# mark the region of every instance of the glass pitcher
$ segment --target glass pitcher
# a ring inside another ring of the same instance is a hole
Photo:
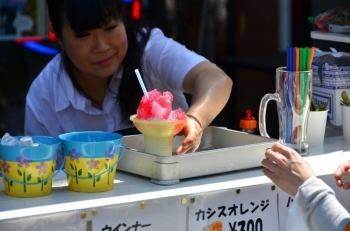
[[[312,71],[287,71],[285,67],[276,68],[276,92],[273,94],[267,94],[262,98],[259,109],[259,130],[262,136],[269,137],[266,130],[266,111],[267,103],[271,100],[275,100],[277,103],[277,110],[279,122],[279,142],[295,150],[301,155],[307,155],[309,151],[306,134],[307,125],[310,108],[310,99],[312,91]]]

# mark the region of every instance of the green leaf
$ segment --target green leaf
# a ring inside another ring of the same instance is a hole
[[[45,180],[44,185],[47,185],[48,181],[46,181]]]
[[[319,104],[315,101],[314,97],[311,97],[310,111],[323,111],[328,110],[328,106],[330,98],[330,94],[329,96],[326,103],[325,104],[321,103]]]
[[[22,172],[19,170],[17,170],[18,175],[21,176],[22,176]]]
[[[37,182],[39,183],[43,182],[42,181],[40,177],[37,177]]]
[[[79,169],[78,172],[78,176],[81,176],[82,174],[82,169]]]
[[[13,184],[13,181],[10,181],[10,185],[12,188]]]
[[[88,173],[88,177],[91,178],[94,176],[89,172]]]
[[[108,169],[108,166],[105,162],[104,165],[105,169]]]
[[[349,100],[345,100],[344,102],[346,106],[350,106],[350,100],[348,99]]]
[[[31,175],[30,173],[27,177],[27,181],[30,181],[31,179]]]
[[[341,94],[341,97],[343,101],[349,100],[349,98],[346,91],[344,89]]]
[[[96,179],[97,182],[99,182],[101,178],[101,175],[99,175]]]
[[[71,170],[74,170],[74,166],[70,163]]]
[[[311,100],[310,111],[319,111],[319,106],[316,102],[314,98],[312,96]]]
[[[110,170],[111,174],[112,173],[114,168],[113,166]]]

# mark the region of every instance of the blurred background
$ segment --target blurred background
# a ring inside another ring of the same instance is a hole
[[[213,122],[213,126],[222,126],[239,131],[239,120],[245,117],[245,110],[251,109],[256,120],[258,115],[260,100],[267,93],[275,93],[275,68],[285,65],[285,49],[289,46],[315,46],[323,50],[328,50],[331,46],[339,51],[350,52],[350,43],[341,43],[314,39],[310,39],[310,32],[318,29],[307,20],[310,17],[334,8],[349,5],[348,1],[342,0],[267,0],[263,1],[245,0],[125,0],[126,14],[135,19],[151,21],[158,27],[162,29],[165,34],[215,63],[227,72],[234,82],[233,90],[229,101],[224,109]],[[30,85],[33,80],[58,51],[55,36],[49,32],[49,22],[45,9],[45,0],[0,0],[0,138],[6,131],[12,135],[23,135],[25,97]],[[267,131],[271,137],[278,138],[278,124],[277,111],[275,103],[270,103],[267,109]],[[259,134],[258,128],[254,133]]]

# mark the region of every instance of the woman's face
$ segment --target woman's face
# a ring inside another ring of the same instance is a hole
[[[68,23],[64,23],[62,30],[62,37],[59,41],[62,48],[66,53],[75,67],[73,73],[80,73],[75,77],[102,78],[107,78],[113,75],[121,65],[125,57],[128,46],[127,37],[124,24],[121,21],[113,20],[101,28],[88,31],[86,33],[79,35],[75,35]]]

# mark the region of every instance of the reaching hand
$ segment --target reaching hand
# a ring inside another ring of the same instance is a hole
[[[176,150],[176,154],[181,154],[195,152],[198,148],[200,144],[202,135],[203,134],[203,130],[199,124],[195,121],[189,118],[183,129],[178,135],[185,135],[185,139],[183,141],[180,147]]]
[[[344,188],[346,190],[350,189],[350,182],[347,180],[342,179],[344,180],[342,182],[341,177],[341,175],[345,172],[349,173],[350,171],[350,161],[347,161],[339,166],[334,175],[336,182],[337,186],[340,187]]]
[[[284,191],[293,196],[297,195],[298,188],[309,178],[316,175],[313,170],[309,163],[304,160],[297,152],[279,143],[275,143],[271,149],[266,150],[265,154],[266,158],[262,162],[263,168],[263,174],[269,178],[279,187]]]

